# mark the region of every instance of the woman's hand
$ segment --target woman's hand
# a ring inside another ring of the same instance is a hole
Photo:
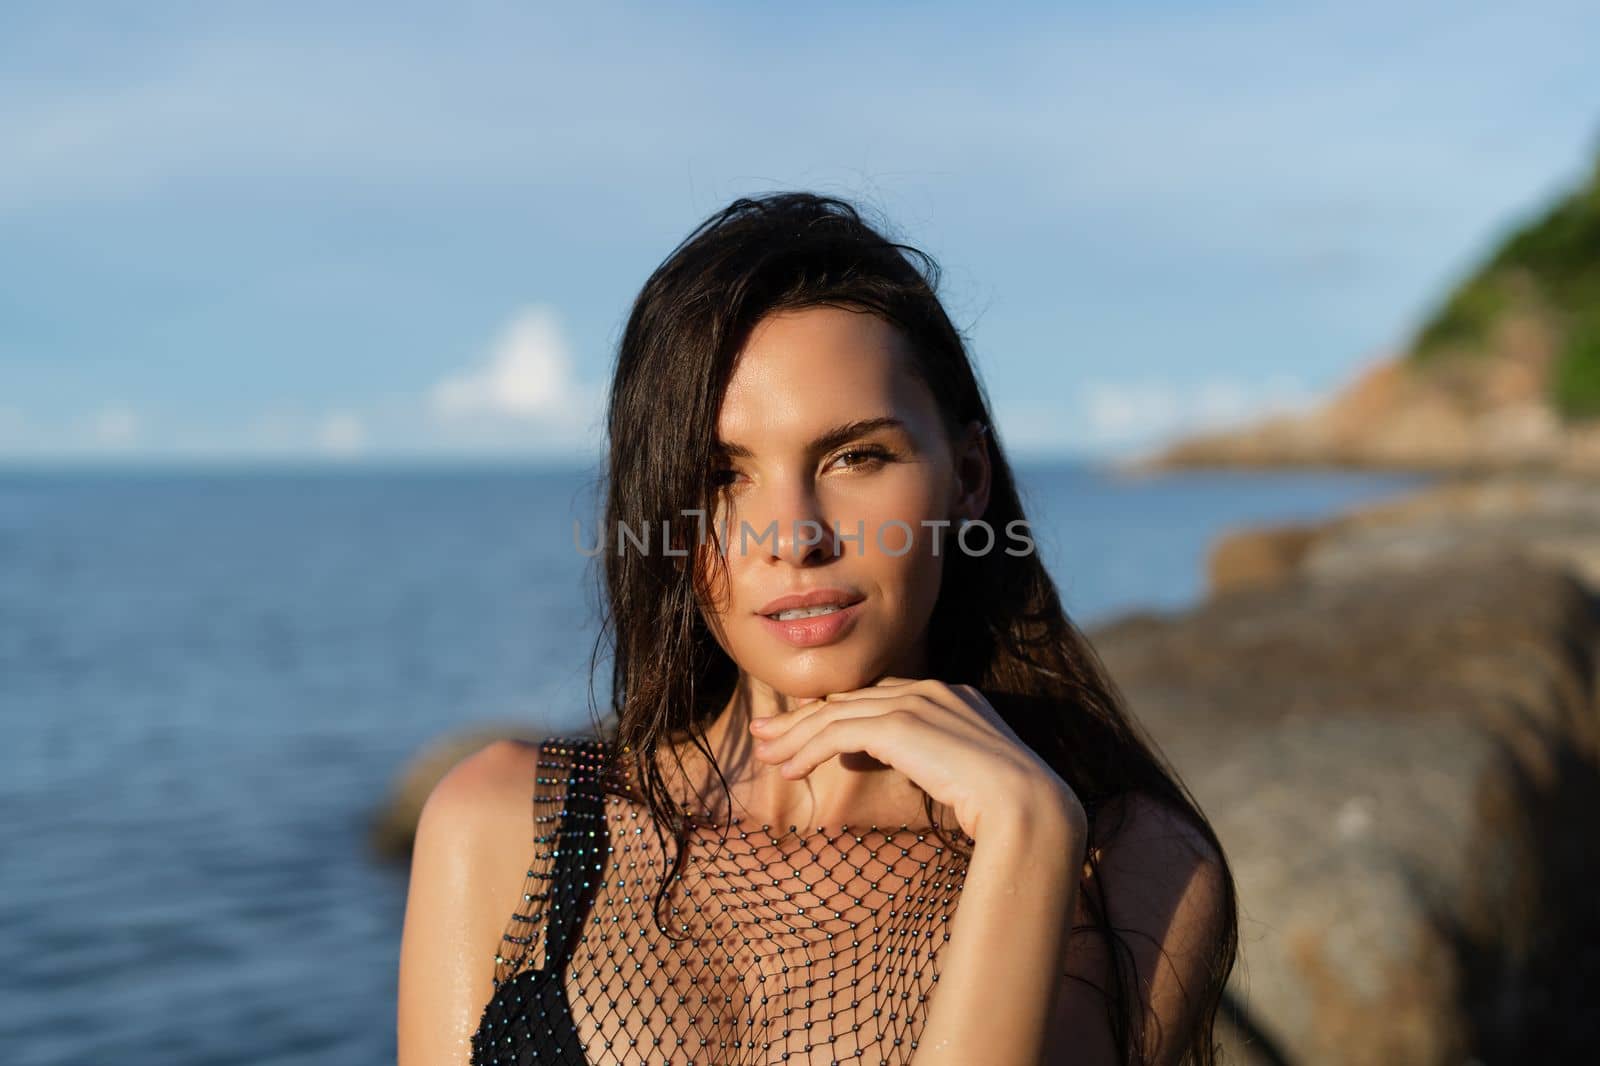
[[[965,833],[977,841],[984,824],[1018,825],[1041,813],[1065,816],[1080,841],[1086,832],[1087,818],[1076,794],[1032,749],[1022,742],[981,694],[969,684],[951,686],[937,680],[885,677],[874,685],[832,694],[802,704],[789,714],[751,720],[750,731],[757,740],[753,753],[764,762],[780,764],[778,772],[789,778],[802,778],[827,759],[846,753],[863,752],[903,773],[936,801],[951,809]]]

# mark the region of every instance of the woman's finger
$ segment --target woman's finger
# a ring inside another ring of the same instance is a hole
[[[961,693],[938,681],[924,680],[901,685],[882,687],[870,687],[832,695],[828,699],[828,705],[839,705],[859,702],[917,700],[945,709],[959,716],[976,721],[984,720],[986,716]]]
[[[780,775],[790,778],[804,777],[829,758],[845,753],[864,752],[881,762],[905,770],[898,765],[907,733],[920,727],[914,715],[887,715],[874,714],[834,720],[822,728],[779,767]]]
[[[827,697],[818,697],[796,704],[789,712],[751,719],[749,723],[750,728],[757,736],[766,737],[781,736],[797,722],[804,719],[822,706]]]
[[[876,701],[831,702],[792,724],[787,730],[777,736],[763,736],[753,749],[757,757],[767,762],[782,762],[823,729],[835,721],[884,713],[884,708]]]
[[[826,698],[830,701],[870,697],[876,695],[880,696],[897,692],[902,692],[909,687],[919,686],[930,689],[943,686],[941,682],[926,678],[916,679],[912,678],[884,677],[876,683],[829,694]]]
[[[965,693],[971,686],[951,687],[937,680],[888,677],[876,684],[829,694],[798,705],[789,713],[751,720],[750,732],[759,739],[772,740],[784,737],[809,722],[811,732],[824,723],[813,721],[819,715],[825,715],[834,708],[851,704],[890,702],[899,705],[909,699],[914,699],[913,709],[928,710],[943,708],[983,728],[993,729],[987,717]]]

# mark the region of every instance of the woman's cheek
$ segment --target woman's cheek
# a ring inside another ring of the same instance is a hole
[[[936,530],[931,524],[936,514],[928,487],[919,482],[903,486],[889,481],[880,485],[877,493],[863,495],[856,516],[846,528],[852,534],[863,530],[862,545],[864,551],[893,569],[916,565],[919,559],[933,556]],[[845,545],[854,552],[855,544]]]

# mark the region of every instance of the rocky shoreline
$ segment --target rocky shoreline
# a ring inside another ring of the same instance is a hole
[[[1193,435],[1120,460],[1116,467],[1126,474],[1148,474],[1204,468],[1270,469],[1313,468],[1424,472],[1486,477],[1501,472],[1548,472],[1600,478],[1600,421],[1562,421],[1546,402],[1544,381],[1552,356],[1548,345],[1527,345],[1518,358],[1479,361],[1451,367],[1419,368],[1404,356],[1381,360],[1365,368],[1352,384],[1312,411],[1272,416],[1248,425]]]
[[[1365,365],[1350,384],[1311,411],[1275,415],[1251,425],[1194,435],[1132,459],[1126,469],[1150,471],[1208,467],[1264,467],[1307,466],[1470,473],[1540,470],[1587,476],[1600,475],[1600,157],[1596,158],[1591,175],[1525,218],[1468,272],[1397,350]]]
[[[1600,977],[1600,909],[1591,882],[1586,820],[1600,807],[1600,719],[1595,688],[1600,656],[1600,486],[1580,480],[1502,476],[1451,481],[1319,523],[1239,531],[1211,551],[1208,602],[1176,615],[1132,614],[1095,628],[1089,636],[1136,713],[1191,787],[1228,849],[1240,889],[1242,962],[1231,987],[1230,1061],[1237,1063],[1428,1064],[1495,1063],[1530,1054],[1537,1061],[1594,1061],[1600,1052],[1600,1021],[1587,992]]]
[[[1176,613],[1133,612],[1091,629],[1088,635],[1135,714],[1208,812],[1231,858],[1241,895],[1241,962],[1231,984],[1224,1046],[1236,1064],[1489,1064],[1530,1055],[1538,1061],[1593,1061],[1600,1056],[1600,1013],[1590,1007],[1589,990],[1600,978],[1600,904],[1590,882],[1587,819],[1600,809],[1600,595],[1600,482],[1570,477],[1501,475],[1451,479],[1316,523],[1238,530],[1212,546],[1205,603]],[[375,828],[375,847],[403,855],[421,798],[447,765],[502,729],[445,739],[412,768]]]

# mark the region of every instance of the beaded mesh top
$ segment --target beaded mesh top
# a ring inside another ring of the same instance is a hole
[[[600,740],[548,739],[540,747],[533,799],[533,851],[520,908],[511,916],[494,964],[494,990],[471,1041],[473,1066],[630,1066],[854,1063],[901,1066],[914,1052],[966,871],[966,860],[927,827],[784,828],[691,816],[685,860],[668,882],[675,844],[671,832],[657,833],[648,805],[604,786],[629,777]]]

